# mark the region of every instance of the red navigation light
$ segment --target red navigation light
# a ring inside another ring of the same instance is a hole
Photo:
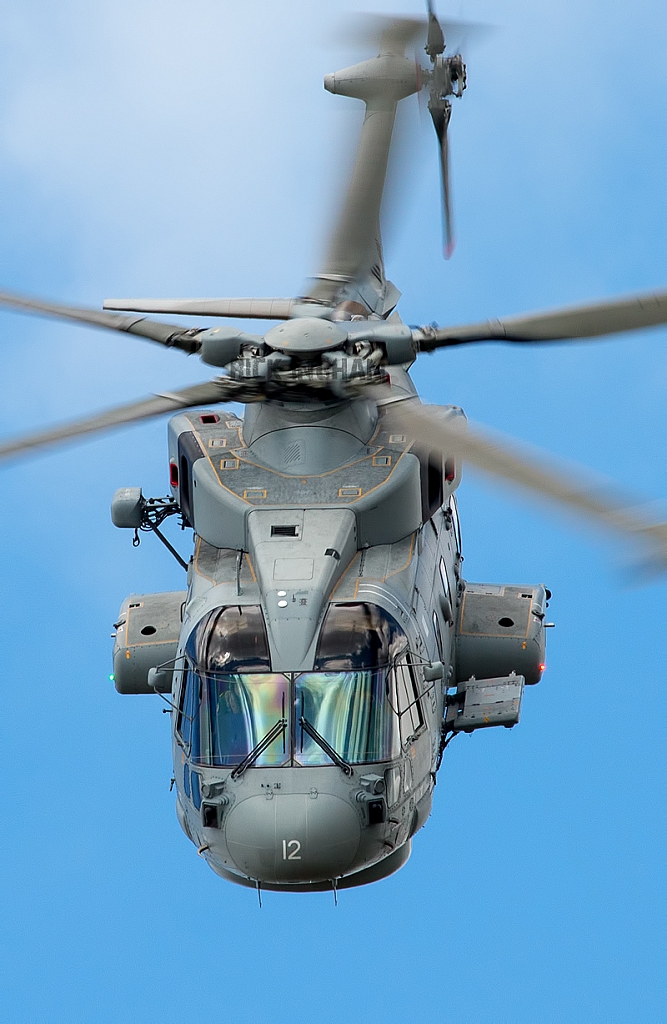
[[[175,462],[170,462],[170,483],[173,488],[177,488],[179,483],[179,478],[178,467]]]

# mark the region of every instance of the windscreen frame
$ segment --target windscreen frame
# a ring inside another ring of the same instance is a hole
[[[358,602],[332,602],[326,611],[319,634],[314,669],[309,672],[271,673],[266,626],[261,606],[235,604],[218,607],[204,615],[187,640],[175,732],[193,764],[229,769],[238,765],[259,739],[259,732],[284,720],[282,757],[263,754],[255,767],[308,766],[329,766],[333,763],[322,749],[315,755],[311,739],[305,742],[303,728],[299,726],[299,696],[304,684],[318,677],[321,685],[328,677],[333,692],[324,696],[331,703],[339,702],[339,711],[328,719],[309,713],[317,720],[310,723],[344,760],[354,764],[382,763],[395,759],[426,723],[406,633],[392,615],[376,603]],[[285,679],[285,699],[280,712],[274,706],[271,719],[248,712],[245,720],[246,744],[234,752],[218,749],[215,729],[220,721],[211,719],[211,695],[215,687],[219,706],[221,690],[244,686],[247,693],[271,680]],[[219,645],[219,624],[232,622],[233,630],[242,618],[254,638],[252,644],[234,652],[234,643]],[[414,697],[401,709],[397,671],[410,675]],[[202,671],[197,656],[208,666],[223,664],[233,671]],[[341,741],[341,735],[367,735],[367,741]],[[369,709],[354,690],[374,695]],[[198,699],[184,693],[189,684],[196,691],[195,679],[199,681]],[[306,761],[300,756],[305,744],[311,752]],[[187,730],[181,726],[188,712],[192,716]],[[416,728],[405,729],[405,713]],[[357,666],[334,669],[331,663]],[[252,666],[251,671],[236,672],[232,669]],[[333,691],[334,682],[338,682],[338,693]],[[333,618],[333,630],[326,631]],[[187,700],[195,706],[185,708]],[[349,694],[340,695],[346,686]],[[384,692],[382,704],[377,698]],[[249,648],[253,657],[246,657]]]

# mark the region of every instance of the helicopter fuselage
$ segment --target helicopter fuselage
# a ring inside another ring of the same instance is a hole
[[[516,722],[523,681],[537,682],[544,653],[544,588],[472,588],[467,647],[461,631],[465,589],[455,491],[461,473],[455,462],[430,451],[416,451],[406,436],[394,433],[386,411],[394,401],[415,401],[408,372],[392,367],[392,391],[385,407],[361,400],[304,404],[268,402],[247,407],[245,418],[210,411],[181,413],[169,422],[171,494],[196,536],[186,592],[128,597],[120,615],[114,662],[117,688],[129,692],[170,690],[177,814],[185,832],[218,875],[241,884],[290,891],[341,888],[373,881],[397,870],[409,856],[411,838],[428,818],[445,737],[461,729]],[[457,672],[458,647],[470,695]],[[450,406],[443,414],[460,417],[462,411]],[[480,698],[477,679],[490,685]]]

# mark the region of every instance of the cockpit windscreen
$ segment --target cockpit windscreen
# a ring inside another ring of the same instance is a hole
[[[393,617],[374,604],[331,604],[323,622],[313,672],[272,673],[264,617],[259,606],[235,606],[211,611],[195,628],[186,646],[186,669],[180,695],[177,730],[194,763],[223,767],[239,765],[250,754],[256,767],[291,765],[330,765],[332,761],[326,746],[347,763],[377,762],[393,758],[423,724],[415,670],[410,659],[406,635]],[[252,752],[273,729],[275,736],[256,758]]]

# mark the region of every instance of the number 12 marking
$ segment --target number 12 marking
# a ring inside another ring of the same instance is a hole
[[[288,841],[284,839],[282,841],[282,850],[283,860],[300,860],[301,858],[299,854],[301,847],[300,841],[293,839]]]

